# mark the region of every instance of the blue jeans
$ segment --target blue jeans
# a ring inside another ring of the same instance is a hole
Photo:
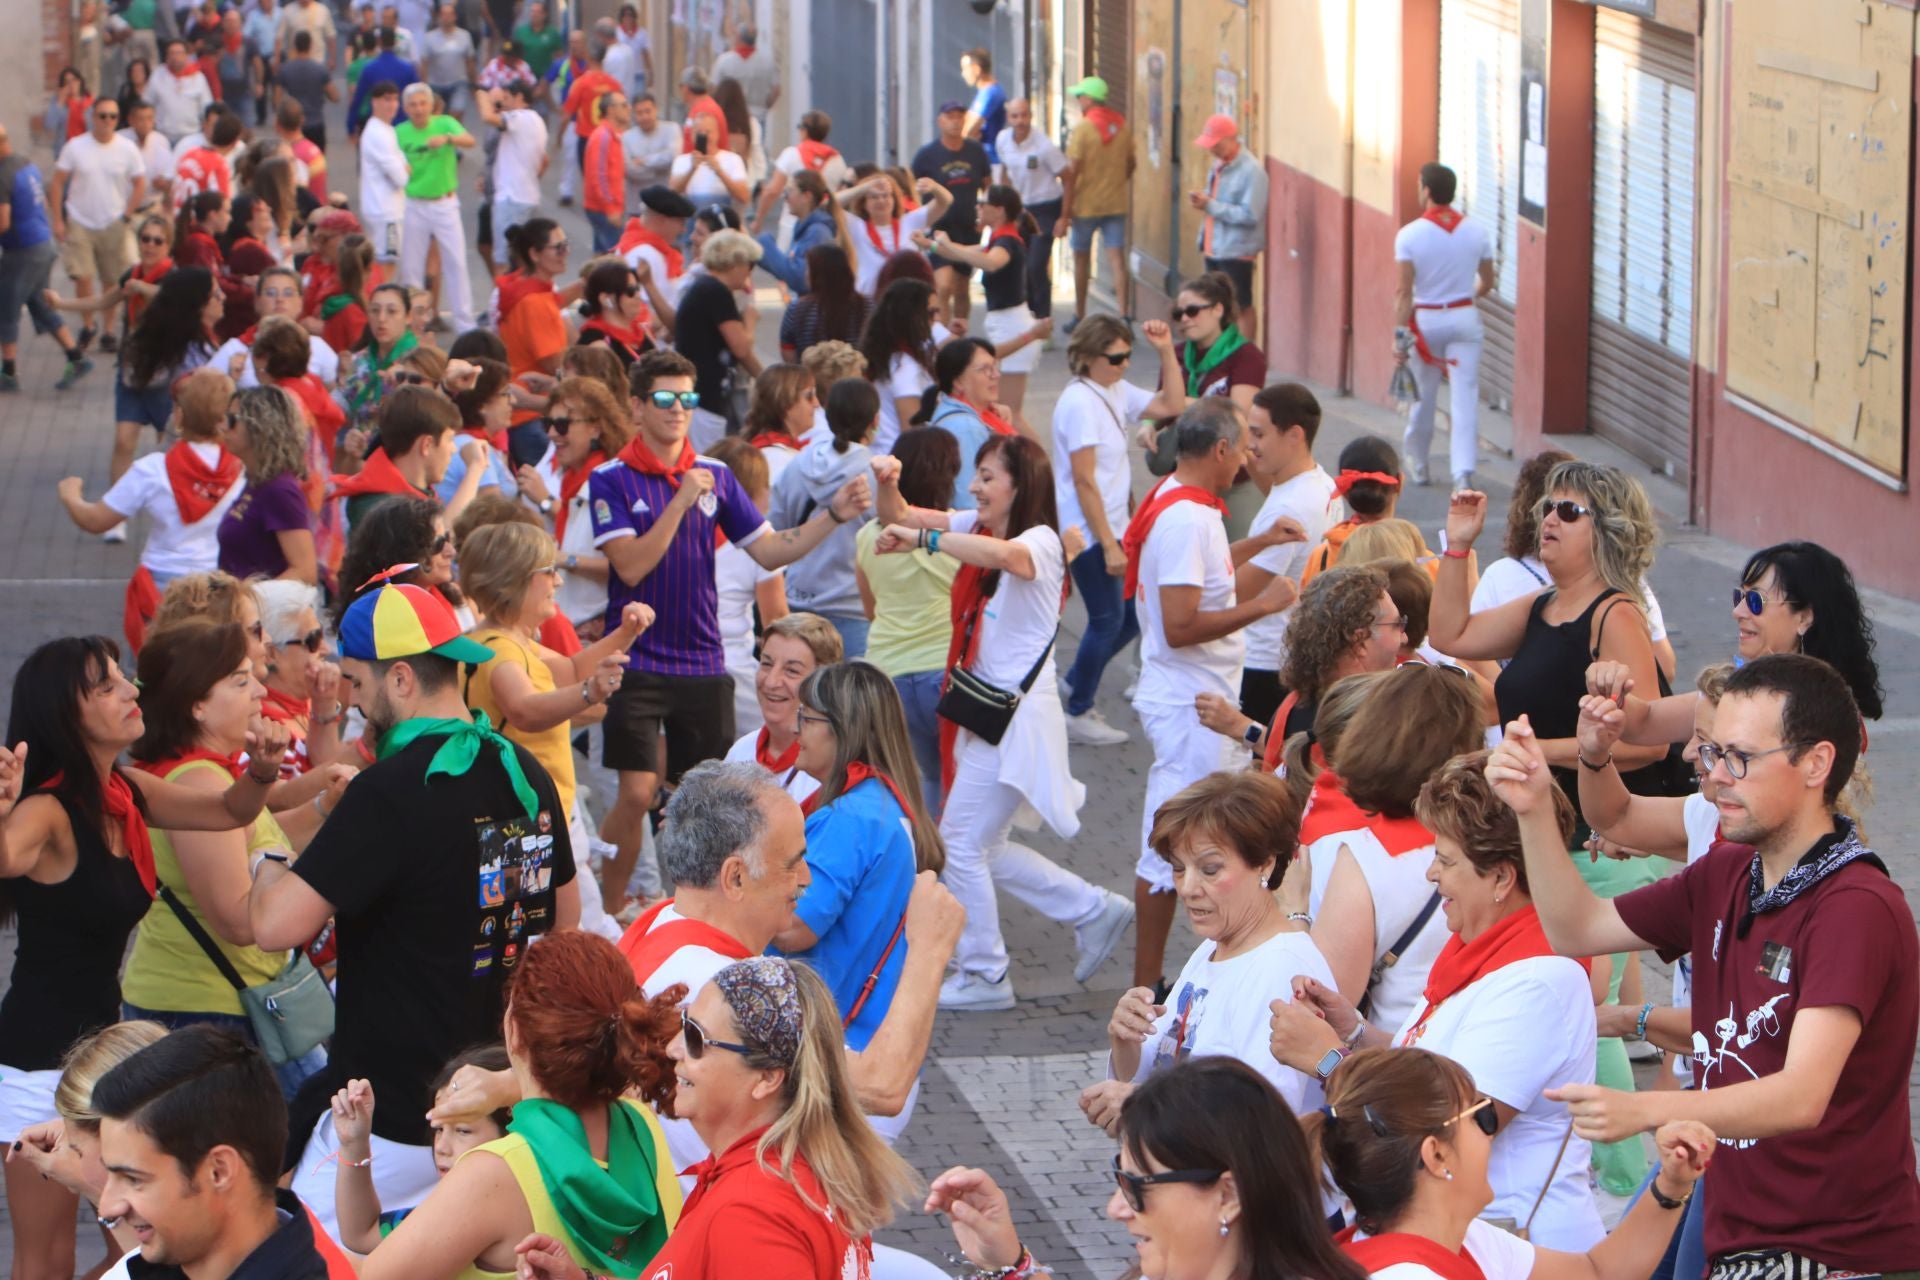
[[[944,797],[941,775],[940,729],[937,708],[945,673],[939,670],[895,675],[893,682],[903,705],[910,742],[921,777],[922,790],[929,813],[937,820],[942,811]]]
[[[1108,662],[1139,635],[1134,602],[1123,598],[1123,580],[1108,573],[1102,548],[1095,542],[1080,553],[1070,565],[1073,582],[1083,601],[1088,619],[1074,661],[1066,676],[1068,695],[1065,710],[1070,717],[1083,714],[1091,708]]]
[[[1649,1280],[1696,1280],[1705,1275],[1707,1262],[1704,1246],[1704,1198],[1708,1184],[1704,1177],[1697,1182],[1691,1200],[1681,1212],[1685,1215],[1670,1241],[1662,1260],[1652,1273]],[[1656,1160],[1639,1189],[1627,1203],[1625,1211],[1631,1211],[1658,1171],[1659,1165]]]
[[[827,615],[827,619],[843,639],[844,659],[849,660],[863,657],[867,649],[870,623],[865,617],[838,616]]]
[[[1039,229],[1026,248],[1027,307],[1035,318],[1048,318],[1051,314],[1051,263],[1054,240],[1053,230],[1062,209],[1062,201],[1058,199],[1026,205],[1027,211],[1034,216]]]
[[[177,1030],[194,1025],[209,1025],[230,1032],[252,1044],[258,1044],[251,1021],[243,1015],[190,1012],[171,1012],[151,1010],[123,1002],[122,1015],[124,1020],[149,1020],[157,1022],[171,1030]],[[284,1097],[291,1101],[304,1082],[327,1067],[328,1056],[325,1047],[317,1047],[301,1057],[273,1067]]]
[[[596,210],[585,210],[585,215],[592,232],[592,252],[596,256],[610,252],[619,242],[622,228],[608,215]]]

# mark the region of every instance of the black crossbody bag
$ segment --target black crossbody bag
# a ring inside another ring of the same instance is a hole
[[[1000,743],[1023,697],[1032,687],[1057,642],[1058,626],[1016,691],[1007,691],[985,681],[958,665],[949,669],[947,684],[935,709],[941,717],[995,746]],[[960,653],[970,652],[975,627],[983,610],[977,610],[969,621]]]

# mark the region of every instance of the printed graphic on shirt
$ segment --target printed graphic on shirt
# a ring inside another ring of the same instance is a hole
[[[521,816],[499,822],[488,818],[477,824],[478,865],[477,892],[481,914],[473,950],[472,976],[485,977],[496,967],[507,973],[517,964],[528,939],[553,927],[553,865],[555,841],[551,814],[543,808],[531,822]]]
[[[1710,1046],[1706,1036],[1697,1030],[1692,1034],[1693,1058],[1699,1069],[1697,1077],[1703,1090],[1758,1079],[1759,1075],[1742,1056],[1742,1052],[1763,1038],[1777,1037],[1782,1027],[1775,1007],[1787,999],[1789,993],[1781,992],[1741,1018],[1737,1017],[1734,1006],[1729,1004],[1727,1016],[1716,1022],[1714,1032],[1717,1045]],[[1744,1149],[1757,1145],[1758,1139],[1731,1139],[1718,1139],[1722,1144]],[[1767,951],[1770,955],[1778,944],[1767,943]]]
[[[1191,1054],[1190,1046],[1197,1037],[1209,991],[1189,981],[1183,984],[1175,1008],[1176,1018],[1156,1051],[1154,1066],[1155,1071],[1186,1060]]]

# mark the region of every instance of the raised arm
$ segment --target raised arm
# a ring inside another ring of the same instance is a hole
[[[254,717],[247,734],[250,763],[230,785],[215,791],[204,791],[169,782],[138,770],[124,774],[141,793],[150,824],[172,831],[225,831],[249,825],[264,808],[270,789],[278,781],[280,764],[290,742],[286,726]]]
[[[779,569],[793,563],[822,542],[837,527],[864,514],[872,504],[871,488],[865,474],[858,474],[841,486],[824,508],[803,524],[783,530],[763,533],[741,547],[763,569]]]
[[[983,248],[953,241],[945,231],[936,231],[930,236],[918,232],[912,237],[916,245],[949,261],[960,263],[986,271],[994,271],[1003,268],[1008,260],[1007,250],[996,247]]]
[[[1685,798],[1636,796],[1628,792],[1613,758],[1624,714],[1611,699],[1590,694],[1582,698],[1577,734],[1579,799],[1582,813],[1592,828],[1612,842],[1683,862],[1687,853],[1687,834],[1684,823]]]
[[[951,192],[931,178],[921,177],[916,180],[915,185],[916,192],[921,196],[923,208],[927,210],[926,224],[930,226],[940,221],[953,203],[953,197]]]
[[[1160,386],[1153,400],[1147,405],[1143,416],[1158,421],[1165,421],[1177,417],[1187,405],[1185,378],[1169,328],[1164,320],[1147,320],[1141,326],[1141,334],[1154,350],[1159,362]]]
[[[1497,660],[1511,658],[1521,644],[1534,597],[1530,595],[1477,614],[1471,611],[1472,573],[1467,553],[1484,527],[1487,509],[1486,494],[1466,489],[1452,494],[1446,524],[1447,553],[1441,557],[1430,609],[1428,638],[1436,650],[1461,660]]]
[[[921,550],[944,552],[962,563],[993,571],[1003,571],[1030,582],[1036,575],[1036,568],[1029,548],[1017,541],[976,534],[918,528],[903,524],[886,526],[879,536],[874,549],[880,554],[898,554]]]

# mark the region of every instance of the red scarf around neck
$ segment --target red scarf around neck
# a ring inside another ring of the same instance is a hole
[[[624,327],[601,315],[590,318],[581,327],[582,334],[597,332],[619,341],[637,354],[650,345],[646,334],[638,327]]]
[[[803,164],[808,169],[819,172],[833,159],[840,155],[839,151],[823,142],[804,137],[797,145],[796,149]]]
[[[1457,1253],[1428,1238],[1408,1233],[1391,1232],[1361,1240],[1354,1239],[1359,1228],[1350,1226],[1334,1236],[1338,1248],[1372,1275],[1396,1264],[1409,1263],[1422,1267],[1444,1280],[1485,1280],[1484,1273],[1475,1259],[1463,1249]]]
[[[327,456],[332,457],[336,437],[346,422],[345,413],[329,393],[319,378],[310,372],[295,378],[282,380],[278,385],[296,399],[305,409]]]
[[[156,285],[168,273],[173,270],[174,264],[172,257],[168,256],[149,266],[136,264],[131,270],[130,279]],[[148,300],[129,289],[124,296],[124,304],[127,330],[131,333]]]
[[[416,497],[430,497],[430,492],[415,486],[400,473],[383,448],[376,448],[366,459],[361,470],[356,474],[335,479],[329,496],[336,498],[347,498],[371,494],[392,494]]]
[[[885,258],[900,250],[903,233],[898,214],[888,225],[892,233],[893,244],[891,250],[883,243],[877,225],[870,220],[862,219],[865,226],[867,236],[877,253]]]
[[[799,441],[787,431],[768,431],[757,434],[750,440],[750,444],[757,449],[781,448],[796,452],[800,449]]]
[[[175,770],[188,762],[205,761],[217,764],[226,770],[232,778],[237,779],[242,768],[239,754],[225,755],[206,749],[196,747],[169,758],[149,762],[136,760],[135,767],[156,777],[164,779]]]
[[[262,717],[280,724],[310,718],[311,698],[294,698],[267,685],[262,708]]]
[[[592,471],[607,460],[603,451],[596,447],[579,466],[562,472],[560,479],[560,500],[556,507],[554,522],[554,539],[557,546],[564,543],[570,505],[585,484]]]
[[[1434,836],[1415,817],[1394,818],[1361,810],[1346,793],[1339,778],[1329,768],[1317,775],[1310,797],[1310,807],[1302,819],[1300,839],[1305,845],[1326,836],[1365,828],[1371,832],[1390,856],[1397,857],[1414,850],[1434,845]]]
[[[219,448],[217,462],[210,467],[191,444],[183,439],[168,450],[164,460],[166,473],[183,525],[193,525],[205,518],[240,478],[242,470],[241,462],[223,447]]]
[[[756,51],[756,47],[752,45],[740,44],[736,44],[733,48],[733,52],[743,60],[750,60],[754,55]]]
[[[1024,239],[1021,235],[1017,226],[1009,222],[994,229],[989,238],[988,247],[991,248],[993,242],[1003,238],[1011,238],[1024,244]]]
[[[1530,905],[1492,925],[1470,944],[1462,941],[1458,933],[1451,934],[1433,964],[1423,993],[1427,1005],[1406,1035],[1416,1038],[1425,1022],[1443,1002],[1476,981],[1508,965],[1528,959],[1556,954],[1545,936],[1536,908]],[[1583,968],[1590,968],[1590,960],[1578,959]]]
[[[120,828],[127,858],[133,865],[149,895],[156,893],[158,883],[150,832],[135,797],[133,786],[122,772],[115,768],[110,769],[104,781],[103,812],[106,819]],[[63,782],[63,773],[56,772],[45,781],[44,789],[51,792]]]
[[[678,490],[680,477],[697,465],[697,455],[690,441],[683,440],[679,457],[671,464],[662,462],[638,435],[625,445],[617,456],[619,460],[640,473],[664,477],[672,489]]]
[[[991,406],[976,405],[964,397],[955,397],[970,408],[992,432],[999,435],[1010,436],[1016,435],[1017,431],[1013,424],[996,413]]]
[[[950,591],[950,642],[946,665],[948,676],[942,687],[943,693],[954,669],[971,668],[976,659],[981,641],[979,621],[988,598],[985,591],[986,570],[974,565],[962,564],[956,575]],[[944,786],[951,787],[955,772],[954,749],[959,727],[942,716],[938,722]],[[985,528],[976,526],[975,533],[986,534]]]
[[[770,731],[763,725],[758,734],[755,745],[755,758],[757,763],[770,772],[778,774],[795,767],[799,752],[798,734],[785,750],[776,756],[770,753]]]
[[[1087,108],[1084,114],[1084,119],[1095,127],[1101,138],[1103,144],[1112,143],[1125,124],[1125,117],[1117,111],[1103,104],[1095,104]]]
[[[880,781],[892,795],[902,812],[911,822],[913,813],[899,787],[891,777],[873,768],[865,762],[855,760],[848,763],[845,782],[840,793],[843,797],[863,782],[871,779]],[[822,792],[816,791],[802,806],[803,814],[812,814],[822,807]]]
[[[681,251],[649,228],[637,216],[630,219],[614,251],[624,258],[635,248],[644,245],[658,250],[665,263],[669,280],[682,276],[684,269],[684,259]]]
[[[1432,205],[1422,213],[1421,218],[1434,224],[1447,233],[1452,233],[1463,220],[1465,216],[1449,206]]]
[[[1155,486],[1130,519],[1122,539],[1122,547],[1128,561],[1123,590],[1125,599],[1133,599],[1138,592],[1141,554],[1153,526],[1164,511],[1178,502],[1188,501],[1213,508],[1224,518],[1227,513],[1226,504],[1216,495],[1179,481],[1170,475]]]

